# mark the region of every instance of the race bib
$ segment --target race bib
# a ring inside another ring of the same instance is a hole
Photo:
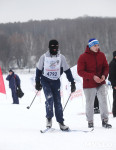
[[[43,75],[48,78],[53,80],[57,80],[60,76],[60,65],[61,61],[60,57],[46,57],[45,55],[44,68],[44,74]]]

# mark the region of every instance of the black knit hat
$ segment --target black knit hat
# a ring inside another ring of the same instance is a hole
[[[12,68],[11,70],[10,68],[9,72],[13,72]]]
[[[51,45],[58,45],[59,44],[57,40],[53,39],[54,40],[50,40],[49,43],[49,47],[50,49]]]
[[[113,52],[113,57],[115,57],[116,55],[116,51]]]

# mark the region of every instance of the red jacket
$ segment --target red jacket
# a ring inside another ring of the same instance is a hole
[[[85,52],[81,55],[80,56],[77,63],[77,71],[79,75],[83,78],[83,88],[92,88],[97,87],[103,84],[105,84],[105,81],[104,81],[101,83],[96,83],[93,78],[94,75],[96,75],[101,78],[102,75],[105,75],[106,79],[109,72],[109,67],[105,56],[104,53],[100,52],[100,50],[96,53],[90,50],[88,46],[87,45]]]

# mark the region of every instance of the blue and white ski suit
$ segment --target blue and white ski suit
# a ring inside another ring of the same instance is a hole
[[[74,82],[74,81],[70,68],[69,68],[64,55],[60,54],[60,52],[59,50],[57,55],[51,55],[49,51],[46,52],[46,53],[41,56],[37,64],[36,73],[36,79],[35,77],[36,82],[40,82],[41,84],[42,85],[46,100],[45,105],[46,103],[46,118],[52,118],[54,114],[53,111],[53,104],[55,109],[55,114],[57,122],[62,123],[64,121],[63,116],[62,106],[61,102],[60,89],[60,79],[59,79],[62,73],[65,72],[68,80],[70,81],[68,82]]]

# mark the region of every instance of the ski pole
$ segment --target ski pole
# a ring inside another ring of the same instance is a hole
[[[70,94],[66,103],[63,109],[63,111],[64,111],[67,104],[71,96],[71,94]]]
[[[30,108],[34,101],[39,91],[37,91],[30,105],[31,106],[27,106],[27,109],[31,109]]]

